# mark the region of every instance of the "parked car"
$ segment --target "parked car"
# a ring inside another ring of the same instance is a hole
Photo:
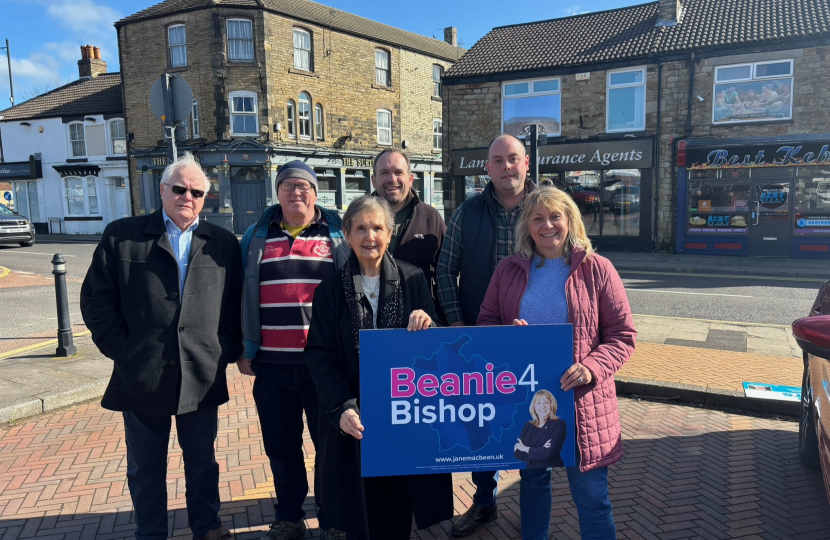
[[[611,211],[617,214],[621,214],[638,213],[640,209],[640,188],[635,186],[622,186],[611,192],[609,199],[609,206]]]
[[[568,184],[569,193],[582,213],[585,214],[594,213],[598,211],[600,206],[600,196],[599,192],[590,190],[579,184]]]
[[[803,353],[804,368],[802,380],[802,392],[799,427],[799,454],[802,462],[813,467],[821,467],[828,497],[830,501],[830,280],[821,286],[809,316],[795,321],[792,325],[793,334]]]
[[[35,230],[31,221],[26,217],[21,215],[0,203],[0,243],[17,243],[22,247],[29,247],[35,244]]]

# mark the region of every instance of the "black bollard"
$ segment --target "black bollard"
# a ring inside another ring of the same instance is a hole
[[[76,348],[73,342],[73,336],[69,314],[69,310],[66,281],[66,262],[62,254],[56,253],[52,259],[53,269],[52,273],[55,277],[55,286],[58,321],[58,346],[56,350],[56,355],[60,357],[67,357],[76,354]]]

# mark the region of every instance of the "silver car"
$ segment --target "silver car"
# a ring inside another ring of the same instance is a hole
[[[0,243],[17,243],[22,247],[29,247],[35,244],[35,229],[30,219],[15,212],[9,209],[4,205],[0,203]]]

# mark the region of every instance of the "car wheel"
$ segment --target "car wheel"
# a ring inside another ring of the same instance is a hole
[[[815,425],[815,420],[812,399],[807,353],[804,353],[805,366],[802,383],[802,395],[800,409],[799,432],[799,455],[802,463],[811,467],[818,468],[820,465],[818,441]]]
[[[22,247],[31,247],[35,244],[35,240],[33,238],[31,241],[27,242],[21,242],[18,244]]]

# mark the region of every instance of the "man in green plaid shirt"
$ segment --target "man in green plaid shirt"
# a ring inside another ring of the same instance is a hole
[[[436,274],[439,300],[451,326],[474,326],[490,280],[498,263],[513,252],[515,229],[526,196],[535,186],[527,177],[529,159],[523,142],[511,135],[502,134],[490,144],[485,167],[491,180],[482,193],[463,202],[450,219],[438,262]],[[472,505],[453,525],[451,534],[456,537],[469,536],[483,523],[497,519],[496,499],[498,471],[472,472],[472,479],[477,488]]]

